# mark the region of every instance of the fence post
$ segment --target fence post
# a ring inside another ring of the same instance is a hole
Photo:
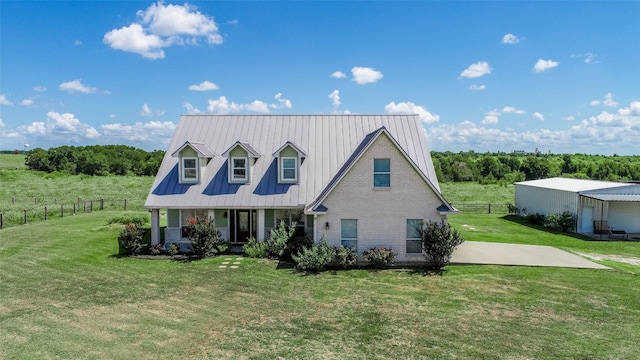
[[[74,201],[73,206],[73,213],[75,216],[76,212],[76,204]]]
[[[83,213],[86,213],[86,201],[83,201]]]
[[[491,203],[489,203],[488,206],[488,213],[491,214]]]
[[[26,224],[27,222],[27,209],[24,209],[24,220],[23,224]]]
[[[47,220],[47,214],[48,216],[47,211],[47,206],[45,206],[44,209],[44,220]]]
[[[4,213],[0,212],[0,231],[3,227],[3,214]]]
[[[64,215],[64,213],[63,204],[60,205],[61,213],[61,217],[65,216]]]
[[[100,200],[100,210],[103,210],[104,208],[104,200],[102,197]]]
[[[92,212],[93,210],[93,200],[90,200],[90,211],[88,212]]]
[[[127,199],[124,199],[124,210],[128,209],[127,208]]]

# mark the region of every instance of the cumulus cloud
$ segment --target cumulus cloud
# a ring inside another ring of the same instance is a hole
[[[338,79],[342,78],[346,78],[347,76],[346,74],[341,71],[335,71],[329,76],[333,78],[338,78]]]
[[[154,114],[148,105],[149,104],[144,103],[141,109],[140,114],[140,115],[145,116],[151,116]]]
[[[534,112],[532,116],[537,119],[541,121],[544,121],[545,120],[544,115],[538,112]]]
[[[441,116],[435,115],[429,112],[425,107],[415,104],[411,102],[405,102],[395,103],[393,101],[385,106],[385,112],[388,114],[417,114],[424,125],[425,124],[431,124],[439,121]]]
[[[80,139],[97,139],[101,134],[93,127],[87,124],[83,123],[72,114],[70,113],[58,113],[50,110],[46,115],[46,120],[43,122],[33,122],[24,128],[25,132],[30,135],[38,136],[63,137],[68,137],[76,142]]]
[[[79,79],[74,80],[62,83],[59,85],[59,89],[68,93],[77,93],[75,92],[87,94],[99,92],[97,88],[87,86]]]
[[[43,86],[39,85],[38,86],[34,86],[33,89],[34,91],[39,92],[43,92],[47,91],[47,88]]]
[[[213,18],[200,12],[196,7],[186,3],[182,5],[165,4],[161,1],[153,4],[146,9],[137,11],[137,19],[135,23],[108,32],[103,36],[103,41],[114,49],[124,51],[136,53],[148,59],[161,59],[165,57],[164,48],[177,44],[182,45],[197,45],[203,40],[210,44],[220,44],[224,41],[218,31],[218,27]]]
[[[187,112],[187,114],[199,114],[202,112],[197,108],[196,108],[190,103],[185,101],[184,103],[183,101],[183,106],[186,110]]]
[[[277,93],[274,97],[274,98],[277,102],[278,103],[273,103],[269,105],[270,108],[277,109],[284,109],[282,108],[291,109],[292,107],[292,102],[288,99],[286,99],[282,98],[282,94],[281,93]]]
[[[575,116],[571,115],[567,116],[562,117],[563,120],[568,121],[573,121],[575,120]]]
[[[472,90],[477,91],[481,91],[486,89],[486,86],[484,85],[479,85],[473,84],[469,86],[469,89]]]
[[[512,113],[520,115],[525,114],[526,114],[526,111],[519,109],[516,108],[512,106],[505,106],[502,110],[503,113]]]
[[[622,108],[618,110],[618,114],[621,116],[628,117],[640,117],[640,101],[635,101],[631,103],[629,107]]]
[[[520,39],[515,35],[508,33],[503,36],[502,41],[503,44],[516,44],[520,42]]]
[[[337,113],[338,109],[341,104],[340,94],[339,90],[336,89],[328,95],[328,98],[332,100],[333,112],[336,113]]]
[[[230,103],[225,96],[221,96],[217,99],[209,99],[207,109],[209,113],[221,115],[229,114],[240,113],[246,110],[251,112],[268,113],[270,112],[267,104],[259,100],[256,100],[251,103],[247,104],[239,104],[232,101]]]
[[[219,86],[209,81],[204,81],[199,84],[195,85],[195,84],[189,86],[189,90],[196,91],[206,91],[215,90],[219,89]]]
[[[498,123],[499,122],[499,118],[501,114],[497,109],[494,109],[494,110],[487,112],[481,122],[481,124],[486,125],[494,125]]]
[[[269,107],[265,102],[258,100],[254,100],[254,101],[244,106],[244,108],[248,111],[260,113],[268,113],[270,112]]]
[[[5,94],[0,94],[0,105],[2,105],[11,106],[15,104],[7,99]]]
[[[533,72],[537,73],[541,73],[546,71],[559,65],[559,62],[548,60],[538,59],[538,60],[534,66],[533,71]]]
[[[604,106],[612,107],[616,107],[618,106],[618,102],[614,101],[613,98],[613,94],[609,92],[605,95],[604,100],[602,103]]]
[[[460,78],[476,78],[481,77],[487,74],[490,74],[492,69],[487,61],[479,61],[471,65],[460,74]]]
[[[32,99],[23,99],[20,103],[20,105],[25,106],[32,106],[34,104],[34,100]]]
[[[362,85],[369,83],[374,83],[378,81],[383,78],[383,74],[381,72],[369,67],[353,67],[351,71],[353,76],[353,79],[357,84]]]
[[[132,125],[124,124],[120,123],[104,124],[99,127],[102,135],[102,140],[108,143],[115,143],[130,142],[138,144],[143,143],[150,147],[155,148],[166,145],[172,136],[176,126],[173,122],[150,121],[145,123],[141,122],[137,122]]]

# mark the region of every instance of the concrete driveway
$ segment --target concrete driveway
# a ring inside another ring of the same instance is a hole
[[[600,269],[611,269],[607,267],[566,251],[549,246],[527,245],[466,241],[457,247],[452,256],[451,263],[464,264],[512,265],[515,266],[537,266],[556,267],[577,268]]]

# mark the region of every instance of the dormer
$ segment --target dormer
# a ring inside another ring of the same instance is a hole
[[[236,141],[228,150],[223,153],[223,156],[228,157],[228,170],[229,168],[228,179],[229,183],[249,183],[253,166],[257,160],[261,155],[254,147],[247,143]]]
[[[179,183],[184,184],[194,184],[199,183],[204,173],[206,166],[213,157],[215,156],[213,152],[206,144],[199,142],[186,141],[183,145],[176,150],[171,156],[179,158]]]
[[[287,141],[284,145],[277,150],[273,155],[277,159],[278,171],[278,182],[285,184],[294,184],[299,182],[300,176],[300,167],[306,157],[306,153],[295,144],[289,141]]]

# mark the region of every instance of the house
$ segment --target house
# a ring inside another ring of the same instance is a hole
[[[515,184],[515,206],[523,213],[533,214],[537,213],[545,215],[558,214],[567,211],[577,218],[576,233],[592,234],[600,224],[605,224],[613,229],[623,230],[629,233],[640,233],[640,185],[636,184],[617,182],[598,181],[579,179],[561,178],[552,178],[520,182]]]
[[[373,247],[390,247],[398,252],[397,261],[424,260],[415,227],[422,221],[447,219],[448,215],[457,212],[441,194],[422,125],[417,115],[186,115],[181,117],[145,204],[152,215],[152,244],[160,241],[159,213],[166,210],[167,226],[163,229],[165,243],[190,244],[183,230],[191,218],[210,218],[223,236],[233,244],[242,245],[252,236],[259,241],[267,239],[271,230],[282,221],[295,225],[316,243],[325,235],[330,245],[354,246],[359,254]]]

